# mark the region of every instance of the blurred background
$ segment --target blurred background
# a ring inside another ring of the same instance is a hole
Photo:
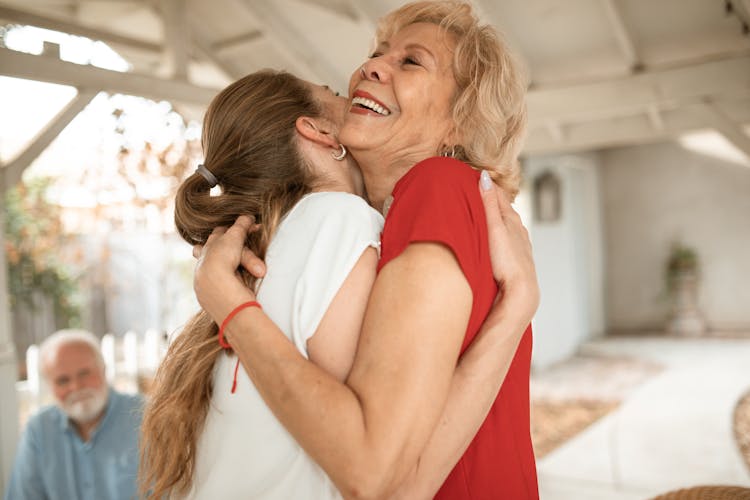
[[[750,0],[473,0],[482,18],[502,31],[529,74],[529,130],[522,157],[524,184],[516,203],[532,236],[542,295],[535,327],[532,382],[532,421],[542,499],[645,499],[673,489],[705,484],[750,485]],[[349,74],[367,58],[378,17],[404,3],[397,0],[0,0],[0,305],[0,491],[4,485],[24,418],[49,398],[39,380],[35,345],[58,328],[79,325],[102,337],[110,381],[124,390],[145,391],[169,338],[198,307],[193,296],[191,249],[175,235],[172,219],[174,189],[200,162],[200,120],[207,104],[219,89],[247,73],[266,67],[282,69],[346,93]]]

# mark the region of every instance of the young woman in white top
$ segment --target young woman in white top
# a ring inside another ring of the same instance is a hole
[[[269,313],[304,355],[342,380],[348,374],[357,344],[361,319],[375,274],[382,216],[362,199],[362,181],[355,163],[341,152],[335,134],[348,102],[326,87],[311,85],[283,72],[261,71],[247,76],[225,88],[213,100],[205,115],[202,135],[205,163],[179,187],[175,205],[175,223],[180,234],[189,244],[205,243],[213,228],[233,222],[240,214],[252,214],[263,226],[247,239],[247,246],[265,257],[271,270],[261,282],[244,273],[247,284],[256,288]],[[329,479],[281,426],[268,409],[243,370],[237,370],[237,358],[217,342],[217,325],[202,311],[191,320],[171,344],[158,373],[142,425],[141,493],[160,499],[164,494],[194,498],[335,498],[338,494]],[[335,294],[346,288],[350,307],[336,316],[340,329],[335,337],[316,333]],[[210,194],[213,186],[220,188],[220,194]]]
[[[260,229],[247,235],[246,247],[265,260],[269,270],[259,283],[240,267],[239,272],[249,286],[255,288],[265,311],[303,355],[341,381],[345,381],[352,364],[370,290],[376,274],[382,216],[361,199],[363,185],[356,165],[335,138],[348,103],[325,87],[311,85],[285,73],[263,71],[244,77],[219,93],[208,108],[203,125],[204,164],[178,190],[174,219],[180,235],[191,245],[205,244],[215,227],[231,225],[239,215],[253,215]],[[329,499],[341,497],[334,484],[276,420],[231,350],[222,348],[218,341],[218,326],[201,310],[172,342],[156,378],[142,426],[141,493],[149,497],[300,499]],[[462,423],[451,420],[435,439],[448,442],[465,439],[464,433],[450,431]],[[467,352],[460,365],[481,370],[476,357]],[[461,445],[436,449],[456,449],[447,460],[458,461]],[[497,328],[489,328],[483,335],[498,335]],[[216,184],[222,191],[217,196],[209,193]],[[499,212],[487,219],[497,226]]]

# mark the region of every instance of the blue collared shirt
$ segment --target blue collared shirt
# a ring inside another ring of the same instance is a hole
[[[138,461],[138,442],[144,402],[142,396],[122,394],[110,389],[104,418],[86,443],[82,440],[65,414],[56,406],[46,407],[30,419],[20,441],[10,482],[4,500],[114,500],[135,498]]]

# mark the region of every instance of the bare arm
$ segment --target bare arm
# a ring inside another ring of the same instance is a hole
[[[461,358],[454,374],[447,403],[440,419],[418,461],[405,481],[401,484],[394,497],[408,499],[432,498],[467,448],[486,417],[508,371],[519,342],[539,304],[539,292],[528,233],[500,188],[481,190],[487,219],[494,276],[500,285],[502,296],[495,304],[474,341]]]
[[[362,326],[363,319],[372,287],[376,277],[377,251],[373,248],[367,248],[336,294],[314,334],[307,342],[307,349],[310,360],[342,382],[346,379],[350,372],[354,359]]]
[[[345,385],[300,355],[284,335],[259,309],[245,309],[230,322],[226,334],[268,405],[288,430],[329,475],[345,496],[366,498],[384,496],[400,484],[416,462],[441,414],[449,391],[458,353],[468,320],[472,301],[471,290],[451,251],[439,244],[419,243],[411,245],[380,272],[373,289],[353,369]],[[241,259],[242,242],[250,224],[248,219],[242,218],[225,233],[218,231],[210,238],[196,271],[195,283],[196,293],[204,309],[221,322],[234,306],[254,297],[237,278],[231,279]]]

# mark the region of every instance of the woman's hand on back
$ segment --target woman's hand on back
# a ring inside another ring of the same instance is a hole
[[[486,214],[493,274],[500,288],[498,298],[504,302],[511,302],[515,312],[527,317],[530,322],[539,304],[540,296],[531,244],[528,232],[524,226],[519,215],[512,206],[503,190],[494,184],[487,173],[483,171],[480,183],[480,190]]]

